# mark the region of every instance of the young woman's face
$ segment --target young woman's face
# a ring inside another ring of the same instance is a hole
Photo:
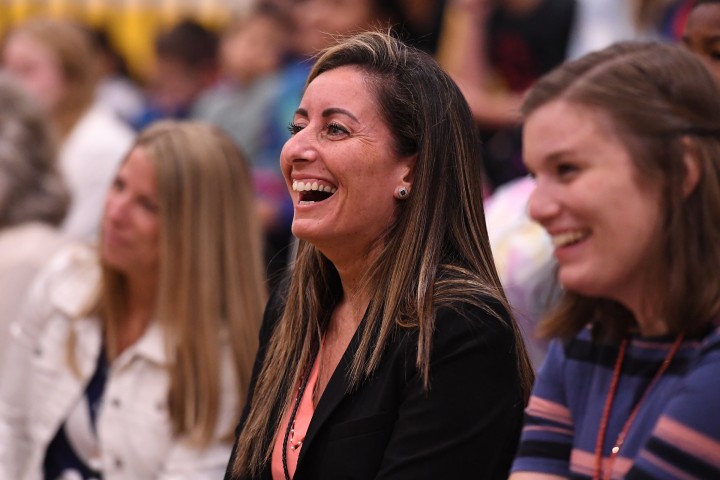
[[[661,200],[659,188],[642,180],[628,150],[610,127],[610,119],[601,112],[561,100],[554,100],[529,115],[524,126],[524,159],[529,170],[535,174],[537,185],[529,200],[529,212],[532,218],[540,223],[551,236],[559,268],[559,280],[566,289],[588,296],[609,298],[619,301],[632,309],[645,300],[644,296],[648,291],[647,276],[654,263],[660,260],[658,236],[661,222]]]
[[[2,53],[2,67],[15,76],[27,91],[41,102],[49,111],[53,111],[59,104],[65,94],[66,86],[64,77],[57,59],[50,50],[30,37],[21,33],[10,34]]]
[[[155,169],[143,149],[136,146],[131,152],[119,171],[107,195],[102,226],[101,256],[105,264],[122,272],[129,276],[138,275],[153,275],[157,272],[159,257],[159,228],[157,187]]]
[[[393,135],[380,114],[372,91],[359,70],[352,67],[341,67],[321,74],[310,83],[295,114],[291,128],[293,135],[286,143],[281,154],[281,166],[296,209],[292,229],[295,236],[309,241],[325,252],[338,248],[349,255],[367,253],[368,248],[392,222],[397,204],[395,194],[400,186],[408,185],[413,158],[401,157],[395,152]]]
[[[684,45],[700,57],[705,63],[718,81],[720,81],[720,3],[708,3],[696,7],[691,11],[686,24],[683,40]]]

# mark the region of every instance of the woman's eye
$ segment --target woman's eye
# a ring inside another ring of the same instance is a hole
[[[578,170],[576,166],[571,164],[566,163],[562,163],[557,165],[556,170],[558,176],[562,177],[566,177],[574,173]]]
[[[326,128],[329,135],[335,136],[348,134],[348,131],[343,127],[336,123],[333,122],[328,124]]]
[[[292,136],[293,135],[294,135],[301,131],[303,127],[294,122],[290,122],[288,126],[288,130]]]
[[[150,200],[146,199],[142,199],[140,202],[141,207],[145,210],[150,213],[157,213],[158,209],[158,207],[156,203]]]

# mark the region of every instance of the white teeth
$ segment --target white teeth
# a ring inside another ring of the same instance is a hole
[[[321,185],[316,182],[304,182],[295,180],[292,184],[292,190],[297,192],[310,191],[316,191],[327,192],[333,194],[337,191],[337,189],[328,185]]]
[[[583,231],[573,231],[571,232],[566,232],[558,234],[552,236],[552,242],[554,247],[561,247],[569,245],[577,242],[587,237],[589,232]]]

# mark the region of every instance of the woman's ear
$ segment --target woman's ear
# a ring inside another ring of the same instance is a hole
[[[401,161],[400,169],[400,181],[396,187],[394,195],[397,200],[406,200],[410,194],[412,187],[414,176],[414,171],[417,158],[417,154],[403,158]]]
[[[405,157],[402,161],[404,165],[404,170],[402,178],[403,182],[406,187],[411,187],[413,182],[414,176],[415,167],[417,159],[417,154],[415,154]]]
[[[702,168],[699,161],[695,144],[687,137],[682,138],[682,144],[684,149],[683,160],[685,172],[682,185],[684,197],[688,197],[695,189],[699,181],[700,176],[702,173]]]

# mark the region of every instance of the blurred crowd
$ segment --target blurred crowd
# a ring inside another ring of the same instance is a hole
[[[537,368],[545,354],[545,344],[533,336],[534,325],[558,296],[551,240],[544,230],[528,217],[527,202],[534,185],[523,164],[519,110],[525,92],[543,75],[565,62],[622,40],[649,39],[682,44],[702,58],[716,76],[720,78],[720,15],[693,17],[693,0],[254,0],[239,14],[215,26],[190,16],[157,31],[152,46],[152,64],[140,75],[133,69],[109,30],[60,15],[35,15],[7,25],[0,47],[0,366],[11,325],[38,270],[68,243],[98,243],[109,191],[117,191],[118,171],[142,134],[165,121],[191,121],[214,125],[235,145],[249,172],[249,181],[236,183],[237,189],[252,188],[253,222],[257,221],[263,238],[262,259],[262,292],[272,289],[292,264],[296,243],[291,231],[293,207],[279,163],[280,153],[290,135],[289,126],[302,95],[316,53],[345,36],[370,29],[395,32],[400,38],[432,55],[459,85],[471,109],[482,141],[482,161],[487,227],[499,277],[526,339],[532,363]]]
[[[287,126],[299,101],[314,54],[342,36],[368,29],[391,29],[408,42],[435,56],[461,87],[471,107],[482,138],[488,224],[498,269],[517,315],[530,333],[534,321],[552,300],[554,290],[546,280],[552,276],[549,238],[527,217],[524,206],[532,186],[522,163],[518,108],[524,92],[538,78],[562,62],[624,39],[657,39],[679,43],[693,0],[391,0],[256,0],[218,28],[189,17],[156,32],[149,74],[141,78],[134,74],[107,30],[65,18],[33,17],[9,26],[2,45],[1,68],[14,78],[45,110],[57,151],[56,167],[72,197],[66,214],[53,231],[60,239],[93,241],[97,236],[105,193],[136,134],[159,120],[202,120],[218,126],[228,134],[243,153],[251,169],[257,214],[262,226],[267,277],[271,286],[278,281],[294,252],[291,232],[292,208],[278,162],[281,148],[289,136]],[[534,358],[539,362],[543,348],[540,344]]]

